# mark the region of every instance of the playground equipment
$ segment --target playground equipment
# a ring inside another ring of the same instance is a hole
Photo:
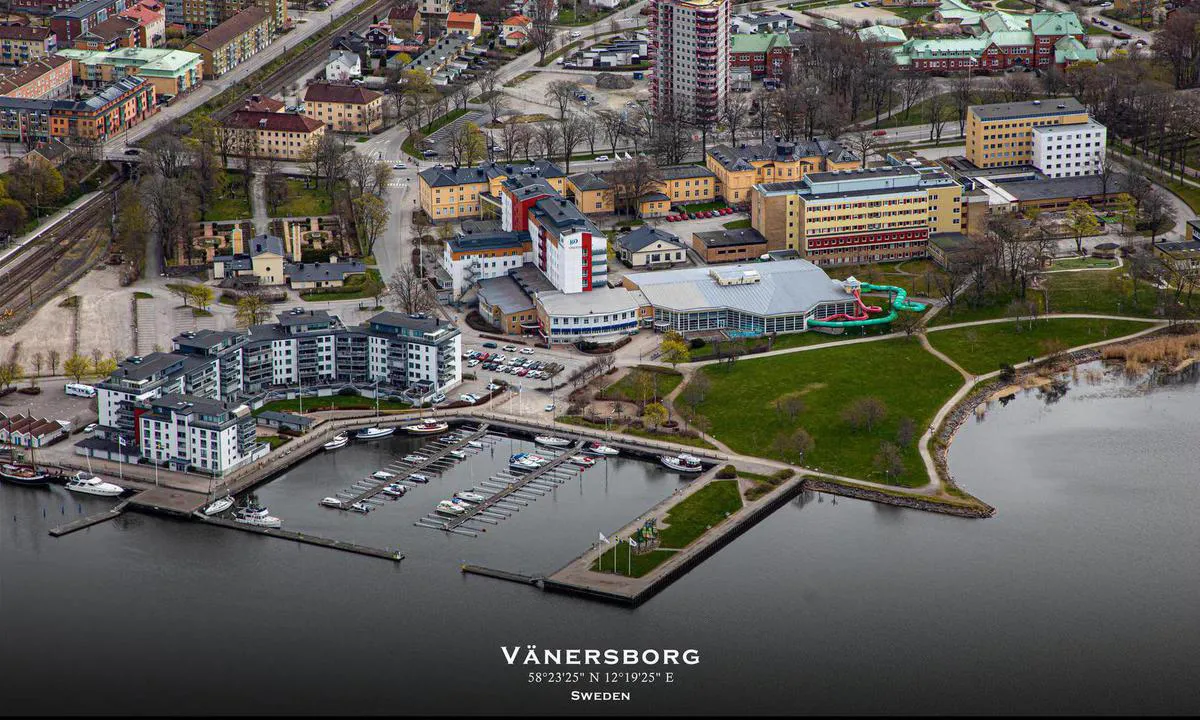
[[[843,290],[854,297],[857,311],[855,315],[843,313],[831,316],[822,320],[808,320],[807,325],[811,327],[828,327],[837,328],[858,327],[890,323],[896,319],[898,310],[922,312],[926,309],[926,305],[908,300],[906,290],[897,286],[877,285],[862,282],[851,276],[842,282]],[[865,306],[859,293],[863,292],[884,291],[894,294],[890,312],[882,316],[872,318],[869,314],[883,312],[880,306]]]

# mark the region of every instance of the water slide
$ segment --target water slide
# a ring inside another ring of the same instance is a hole
[[[877,285],[861,282],[851,277],[842,282],[844,290],[854,297],[856,306],[854,315],[844,313],[831,316],[823,320],[808,320],[807,325],[811,327],[826,327],[837,328],[858,327],[890,323],[896,319],[898,310],[914,312],[924,312],[926,305],[908,300],[906,289],[897,286]],[[861,299],[860,292],[872,292],[883,291],[894,294],[891,309],[887,315],[871,317],[871,313],[883,312],[880,306],[866,306]]]

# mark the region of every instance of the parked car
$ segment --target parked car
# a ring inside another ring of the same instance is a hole
[[[551,412],[555,410],[555,406],[554,402],[549,404],[545,405],[544,410],[548,412]]]
[[[93,432],[97,429],[98,425],[97,423],[91,423],[83,428],[84,433],[89,433],[89,434]]]
[[[535,351],[531,348],[527,347],[520,349],[520,354],[530,355],[534,354]]]
[[[438,152],[432,149],[427,149],[422,152],[422,156],[426,158],[436,157],[438,156]]]
[[[595,158],[596,163],[597,162],[609,162],[610,160],[609,156],[605,155],[600,155]]]
[[[583,34],[579,31],[571,31],[569,34],[571,38],[580,38]]]
[[[393,169],[400,170],[407,169],[407,165],[402,162],[398,162],[393,165]]]
[[[510,344],[509,345],[505,345],[502,349],[506,352],[514,352],[517,350],[516,346]]]
[[[468,367],[474,367],[479,365],[480,364],[478,360],[473,359],[468,361],[468,364],[467,362]]]
[[[874,136],[883,136],[887,135],[887,131],[883,129],[880,129],[875,131],[871,134]]]
[[[524,377],[528,375],[528,370],[521,368],[516,371],[516,374],[521,377]]]
[[[494,382],[492,382],[487,385],[487,390],[491,391],[501,390],[501,386]]]
[[[485,342],[481,344],[482,347],[487,348],[493,349],[498,347],[497,343],[493,342]]]

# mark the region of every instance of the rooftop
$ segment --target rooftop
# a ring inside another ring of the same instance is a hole
[[[763,244],[767,242],[766,238],[753,228],[743,228],[743,229],[700,232],[693,233],[693,237],[701,242],[706,248],[721,247],[732,247],[759,244]]]
[[[601,176],[591,172],[586,172],[567,177],[568,181],[577,188],[582,191],[589,191],[602,190],[611,188],[611,184]]]
[[[751,34],[735,33],[730,35],[730,42],[729,53],[763,53],[775,48],[791,48],[790,38],[787,33],[761,33]]]
[[[351,84],[313,83],[307,87],[304,98],[306,102],[325,102],[355,104],[366,104],[374,101],[383,96],[381,93]]]
[[[211,51],[215,51],[225,47],[237,38],[258,25],[267,21],[268,15],[266,11],[258,7],[250,7],[243,10],[192,41],[192,44]]]
[[[481,302],[499,308],[503,314],[507,315],[530,310],[534,307],[533,302],[512,277],[508,275],[498,277],[482,279],[477,282],[478,295]]]
[[[974,105],[969,108],[970,112],[983,121],[993,121],[1032,117],[1086,113],[1086,109],[1075,97],[1052,99],[980,105]]]
[[[711,273],[715,269],[708,266],[626,275],[626,280],[635,284],[654,306],[679,311],[726,308],[761,316],[796,314],[808,312],[821,302],[843,302],[850,298],[839,283],[830,279],[822,269],[805,259],[722,266],[718,272],[723,278],[751,272],[758,274],[758,282],[720,285]]]
[[[595,235],[603,236],[603,232],[597,227],[571,202],[560,197],[545,197],[535,202],[529,214],[544,229],[557,236],[569,231],[577,231],[590,232]]]
[[[507,249],[520,250],[531,242],[527,233],[497,230],[495,231],[486,231],[469,235],[461,234],[452,239],[445,241],[451,253],[475,253],[490,250],[500,250]]]
[[[347,275],[366,273],[366,267],[362,262],[356,261],[328,263],[290,263],[285,265],[284,273],[292,282],[313,282],[335,280],[344,280]]]
[[[648,304],[647,298],[642,292],[621,287],[614,288],[602,287],[587,292],[577,293],[563,293],[556,290],[537,293],[536,300],[550,316],[583,316],[635,310]]]
[[[155,71],[168,72],[178,72],[195,63],[201,62],[202,58],[198,53],[160,48],[127,47],[110,51],[96,50],[85,50],[70,48],[57,50],[58,55],[74,60],[86,65],[133,65],[138,67],[140,73],[150,73]]]
[[[284,256],[283,242],[281,238],[274,236],[265,234],[261,234],[250,239],[248,246],[250,256],[253,257],[266,253],[273,253],[277,255]]]
[[[782,141],[755,145],[742,145],[736,148],[726,145],[718,145],[710,149],[708,154],[729,170],[749,170],[754,168],[753,162],[791,162],[810,157],[824,157],[837,162],[849,162],[858,160],[857,156],[836,142],[825,138],[817,138],[809,141],[793,142]]]
[[[431,187],[448,187],[471,183],[485,183],[492,179],[514,177],[522,175],[541,178],[550,178],[565,177],[565,173],[555,164],[545,160],[538,160],[530,163],[483,163],[474,167],[443,166],[438,165],[422,170],[419,174],[422,180]],[[537,170],[536,174],[520,172],[525,167],[533,167]]]
[[[616,238],[615,243],[631,252],[637,252],[659,240],[682,247],[678,237],[667,231],[647,225],[642,225],[623,235]]]
[[[325,126],[322,121],[303,115],[295,113],[283,113],[272,111],[239,110],[232,113],[224,120],[223,125],[228,128],[243,129],[253,129],[273,131],[311,133]]]

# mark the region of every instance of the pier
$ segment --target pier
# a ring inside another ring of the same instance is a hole
[[[435,471],[440,472],[437,466],[443,461],[451,457],[451,452],[469,447],[470,442],[479,440],[487,434],[490,425],[484,423],[474,430],[466,431],[453,442],[439,447],[431,454],[420,453],[428,459],[415,463],[397,462],[388,466],[405,475]],[[360,502],[369,501],[394,480],[376,480],[370,477],[368,482],[375,483],[347,499],[343,499],[343,506],[348,507]],[[402,481],[406,478],[398,476],[394,481]]]
[[[106,511],[82,518],[66,524],[50,529],[48,534],[54,537],[60,537],[120,517],[128,503],[125,501]]]
[[[545,465],[521,476],[515,476],[505,473],[504,478],[511,478],[500,487],[487,489],[495,493],[482,502],[474,506],[462,515],[452,518],[441,524],[440,529],[450,532],[456,532],[466,523],[471,521],[495,523],[496,519],[506,519],[517,507],[504,504],[519,500],[534,500],[538,496],[543,496],[554,487],[537,482],[544,476],[548,478],[553,471],[569,461],[570,457],[579,451],[585,441],[579,440]],[[434,527],[436,524],[430,524],[423,527]],[[493,487],[502,483],[492,483]]]
[[[225,519],[195,514],[194,518],[204,523],[261,535],[280,538],[310,545],[349,552],[366,556],[400,562],[405,556],[399,551],[371,547],[275,528],[267,528],[244,524]]]
[[[542,581],[543,577],[530,575],[469,564],[465,564],[460,567],[463,574],[472,574],[499,579],[526,585],[536,585]]]

